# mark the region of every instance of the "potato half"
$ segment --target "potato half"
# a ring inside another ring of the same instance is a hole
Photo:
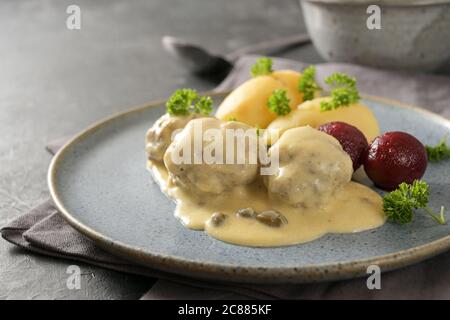
[[[267,128],[268,129],[265,133],[268,144],[273,144],[284,131],[291,128],[308,125],[314,128],[316,128],[323,124],[334,121],[338,121],[345,122],[358,128],[365,136],[369,143],[380,134],[378,123],[374,115],[370,109],[362,103],[358,103],[328,111],[320,111],[320,102],[325,101],[329,101],[330,97],[323,97],[304,102],[286,116],[279,117],[272,122]]]
[[[278,115],[268,109],[267,103],[270,96],[274,90],[282,88],[286,89],[290,104],[291,109],[294,110],[303,100],[303,95],[297,89],[298,83],[301,73],[290,70],[278,70],[266,76],[260,76],[250,79],[234,90],[228,95],[219,107],[217,112],[216,117],[222,120],[227,121],[233,118],[240,122],[242,122],[254,127],[266,128]]]

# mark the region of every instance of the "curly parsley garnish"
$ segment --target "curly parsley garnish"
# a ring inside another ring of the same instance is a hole
[[[445,224],[446,222],[444,211],[445,209],[442,205],[439,214],[434,213],[428,206],[429,190],[429,185],[424,181],[416,180],[411,184],[401,183],[397,189],[387,194],[383,198],[383,209],[388,219],[394,222],[401,224],[410,223],[413,219],[413,209],[417,209],[421,208],[434,220],[440,224]]]
[[[269,98],[267,103],[269,110],[270,110],[280,116],[287,115],[291,110],[291,109],[289,105],[290,100],[287,96],[287,90],[285,89],[275,89],[272,94]]]
[[[303,99],[304,101],[311,100],[313,99],[316,91],[321,90],[320,86],[316,83],[315,79],[315,75],[316,71],[315,66],[309,66],[303,71],[302,75],[299,80],[298,86],[298,90],[303,93]]]
[[[199,97],[197,91],[192,89],[178,89],[171,96],[166,103],[167,111],[170,115],[184,116],[192,113],[208,115],[212,111],[212,107],[213,101],[209,96],[203,96]]]
[[[252,67],[251,69],[251,73],[252,77],[255,77],[263,75],[267,75],[271,73],[272,73],[272,58],[262,57],[257,59],[255,63]]]
[[[356,79],[352,78],[347,75],[342,73],[336,72],[331,75],[325,79],[325,83],[332,87],[331,92],[331,101],[327,102],[321,102],[320,107],[321,111],[327,111],[332,110],[358,102],[360,98],[358,91],[356,87]]]
[[[447,159],[450,159],[450,147],[446,144],[447,136],[444,136],[436,146],[432,146],[426,145],[425,147],[428,157],[429,161],[436,162]]]
[[[212,106],[213,102],[212,98],[208,96],[201,96],[195,103],[193,106],[193,112],[196,113],[205,115],[209,115],[212,110]]]

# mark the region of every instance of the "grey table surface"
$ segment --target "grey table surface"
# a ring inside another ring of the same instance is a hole
[[[198,0],[194,1],[170,0],[129,1],[107,0],[1,0],[0,6],[0,227],[49,197],[46,175],[50,157],[43,148],[49,140],[77,132],[93,122],[116,112],[157,99],[166,97],[177,87],[192,87],[202,91],[214,88],[213,83],[191,76],[170,59],[160,45],[160,38],[166,34],[182,37],[206,46],[216,52],[226,52],[249,43],[305,31],[298,3],[293,0],[231,0]],[[68,267],[73,261],[50,258],[26,252],[0,239],[0,299],[138,299],[154,282],[150,279],[124,274],[78,263],[82,271],[81,290],[69,290],[66,285]],[[322,61],[311,45],[285,53],[286,57],[313,63]],[[66,8],[72,4],[80,5],[82,21],[80,30],[67,30],[66,25]]]

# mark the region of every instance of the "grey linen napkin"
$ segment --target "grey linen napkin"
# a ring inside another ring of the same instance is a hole
[[[450,299],[450,251],[444,254],[416,265],[383,274],[381,290],[367,290],[365,279],[355,279],[343,281],[295,285],[256,285],[212,282],[193,279],[140,266],[117,257],[95,246],[95,244],[68,225],[58,212],[50,199],[7,225],[0,230],[3,238],[16,245],[38,253],[81,261],[118,271],[143,275],[160,279],[141,299],[242,299],[248,298],[321,299]],[[337,71],[345,72],[357,78],[360,91],[366,94],[382,96],[425,107],[437,113],[450,117],[450,77],[387,71],[347,64],[326,63],[317,65],[317,75],[320,80],[331,73]],[[257,56],[245,56],[238,60],[232,72],[215,90],[220,91],[232,89],[248,79],[250,67]],[[307,64],[295,61],[275,58],[274,69],[288,68],[301,71]],[[53,154],[66,140],[62,139],[48,145],[47,150]]]

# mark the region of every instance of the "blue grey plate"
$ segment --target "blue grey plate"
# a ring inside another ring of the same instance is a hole
[[[377,264],[384,271],[412,264],[450,249],[450,225],[439,225],[423,214],[417,214],[413,223],[402,226],[389,223],[378,229],[354,234],[330,234],[312,242],[288,247],[266,248],[254,248],[231,245],[211,238],[204,232],[185,229],[173,215],[174,203],[163,194],[146,169],[146,156],[144,148],[145,132],[165,110],[163,102],[158,102],[111,117],[96,124],[81,133],[64,146],[54,158],[50,167],[48,180],[51,193],[56,204],[71,225],[110,252],[150,267],[187,276],[219,280],[263,283],[304,282],[348,278],[364,275],[369,264]],[[365,97],[364,102],[374,111],[383,131],[402,130],[413,134],[424,143],[435,144],[445,134],[450,132],[450,121],[424,110],[377,98]],[[429,165],[424,178],[431,185],[430,205],[437,211],[442,204],[450,209],[450,161]],[[213,97],[218,104],[225,94],[217,94]]]

